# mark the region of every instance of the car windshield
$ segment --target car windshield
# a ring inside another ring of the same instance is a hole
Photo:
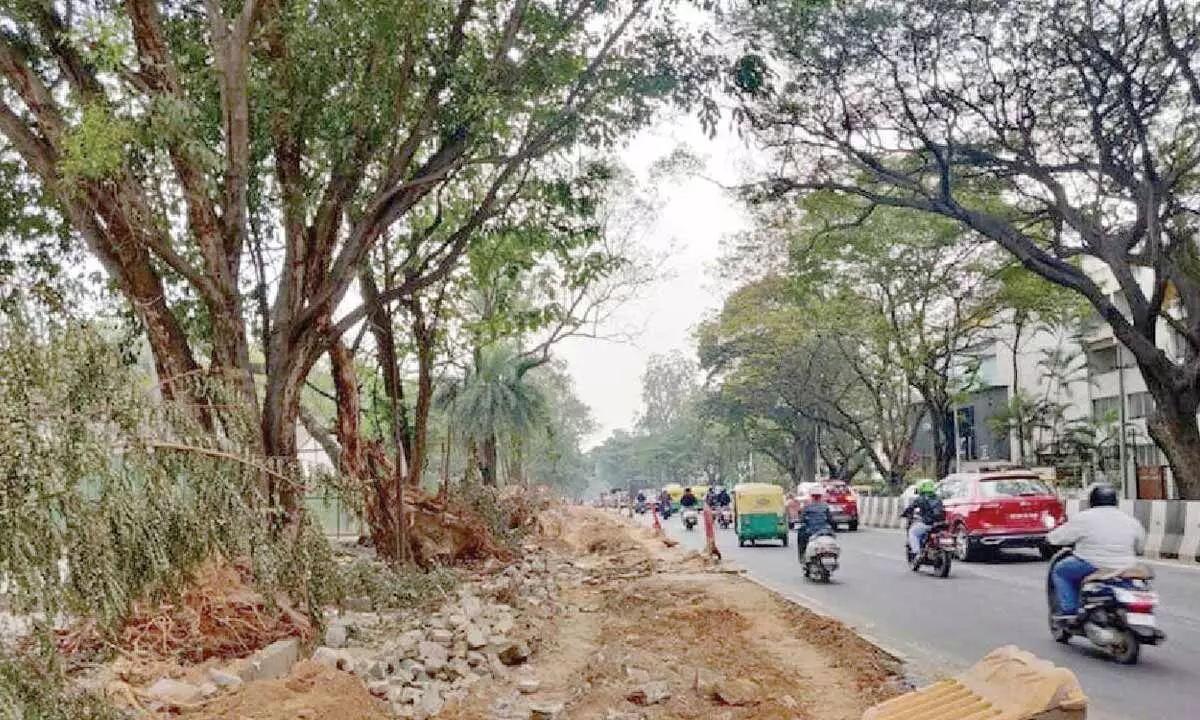
[[[1047,485],[1039,479],[1032,477],[1028,478],[1004,478],[979,481],[980,494],[985,497],[1010,497],[1048,495],[1053,494]]]

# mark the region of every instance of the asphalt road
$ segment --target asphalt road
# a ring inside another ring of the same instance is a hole
[[[916,575],[903,562],[902,534],[898,531],[865,528],[855,533],[839,533],[843,561],[831,585],[807,582],[799,569],[793,537],[788,549],[773,545],[739,548],[733,531],[718,531],[717,544],[726,560],[745,568],[750,575],[812,608],[845,621],[884,646],[905,656],[914,675],[924,679],[955,672],[971,665],[995,647],[1012,644],[1074,671],[1090,699],[1089,720],[1182,720],[1200,717],[1200,569],[1166,562],[1152,562],[1161,601],[1158,620],[1168,639],[1164,645],[1143,648],[1139,665],[1122,667],[1094,651],[1084,638],[1074,638],[1067,647],[1054,642],[1047,629],[1045,595],[1045,563],[1034,554],[1011,553],[991,563],[954,563],[949,579],[934,578],[928,569]],[[703,529],[686,532],[676,516],[663,525],[670,535],[697,549],[703,548]]]

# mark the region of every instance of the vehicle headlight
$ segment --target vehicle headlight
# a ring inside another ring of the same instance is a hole
[[[1052,529],[1056,526],[1057,522],[1055,517],[1048,513],[1043,515],[1043,525],[1048,529]]]

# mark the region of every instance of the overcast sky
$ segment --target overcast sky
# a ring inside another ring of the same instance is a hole
[[[746,228],[746,220],[737,203],[717,183],[732,185],[743,176],[747,151],[741,141],[727,132],[710,141],[691,118],[679,118],[664,122],[635,139],[621,156],[625,164],[648,183],[651,165],[682,146],[706,163],[701,177],[686,176],[667,181],[656,189],[664,203],[647,241],[649,253],[663,257],[659,280],[644,290],[641,297],[620,309],[608,323],[608,334],[632,332],[631,342],[617,343],[587,339],[568,339],[555,352],[567,362],[581,400],[591,407],[599,427],[587,444],[598,444],[614,429],[632,426],[640,407],[640,377],[649,356],[677,349],[693,355],[692,329],[706,316],[720,307],[723,289],[714,272],[724,239]]]

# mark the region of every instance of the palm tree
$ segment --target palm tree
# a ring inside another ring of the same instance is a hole
[[[477,351],[474,365],[464,377],[444,385],[436,398],[438,405],[447,411],[462,434],[474,447],[483,482],[494,486],[497,482],[497,439],[506,433],[514,442],[518,448],[521,440],[547,419],[547,401],[541,390],[525,379],[526,374],[541,363],[521,356],[507,345],[492,345]]]

